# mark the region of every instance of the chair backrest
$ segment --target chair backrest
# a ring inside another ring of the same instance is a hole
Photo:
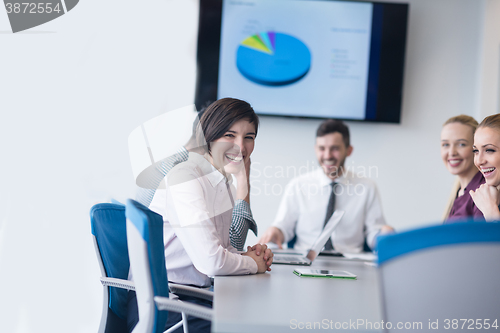
[[[169,293],[167,273],[165,264],[163,234],[163,218],[158,214],[153,212],[141,204],[133,200],[128,200],[126,206],[127,228],[127,235],[130,258],[131,270],[136,289],[139,317],[139,321],[133,332],[136,333],[148,333],[152,332],[157,333],[163,332],[167,320],[168,312],[164,311],[158,311],[154,301],[154,296],[161,296],[168,297]]]
[[[93,206],[90,211],[91,229],[102,276],[124,279],[128,279],[129,269],[129,262],[126,233],[126,229],[125,206],[120,204],[102,203]],[[127,302],[127,290],[114,287],[108,287],[104,289],[104,299],[103,316],[101,322],[100,332],[126,332]]]
[[[287,247],[289,249],[293,249],[295,245],[297,238],[297,237],[295,234],[294,236],[289,242],[288,240]]]
[[[386,331],[402,331],[395,326],[402,322],[406,329],[425,330],[439,326],[439,331],[458,328],[454,324],[457,319],[460,328],[463,324],[459,319],[490,319],[490,326],[500,312],[500,288],[498,288],[498,278],[500,274],[500,223],[475,222],[444,225],[424,228],[393,235],[380,237],[378,241],[379,274],[381,287],[383,319],[391,324]],[[465,328],[471,323],[467,321]]]

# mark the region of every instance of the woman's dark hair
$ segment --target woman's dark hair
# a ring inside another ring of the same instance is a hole
[[[323,121],[320,125],[317,130],[316,137],[321,137],[333,133],[337,132],[341,134],[346,147],[350,147],[350,137],[349,130],[347,126],[343,121],[331,119],[328,119]]]
[[[210,147],[210,143],[222,137],[231,127],[235,123],[244,119],[255,125],[255,134],[257,135],[259,119],[250,104],[242,100],[231,98],[224,98],[216,101],[209,105],[204,111],[200,121],[200,127],[197,131],[198,142],[200,146],[205,145],[206,141],[207,152],[210,154],[211,150]]]

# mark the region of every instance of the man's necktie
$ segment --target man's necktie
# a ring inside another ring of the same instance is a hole
[[[330,185],[332,188],[327,208],[327,210],[324,222],[324,228],[333,214],[335,206],[335,188],[338,184],[334,182],[333,181]],[[325,246],[325,250],[333,250],[333,245],[331,239],[332,238],[329,238]]]

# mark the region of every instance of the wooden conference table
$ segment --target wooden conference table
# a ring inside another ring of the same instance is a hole
[[[377,271],[376,267],[366,265],[364,261],[319,256],[310,267],[286,265],[272,265],[272,271],[264,274],[241,276],[215,277],[214,288],[214,316],[212,324],[212,332],[220,333],[227,332],[260,332],[335,331],[381,332],[380,325],[382,319]],[[345,270],[357,275],[357,280],[316,278],[297,277],[292,272],[297,267],[324,269]]]

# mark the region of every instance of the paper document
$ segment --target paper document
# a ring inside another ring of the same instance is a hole
[[[375,261],[377,260],[377,256],[375,254],[368,252],[363,252],[361,253],[343,253],[344,257],[348,259],[357,259],[369,261]]]

